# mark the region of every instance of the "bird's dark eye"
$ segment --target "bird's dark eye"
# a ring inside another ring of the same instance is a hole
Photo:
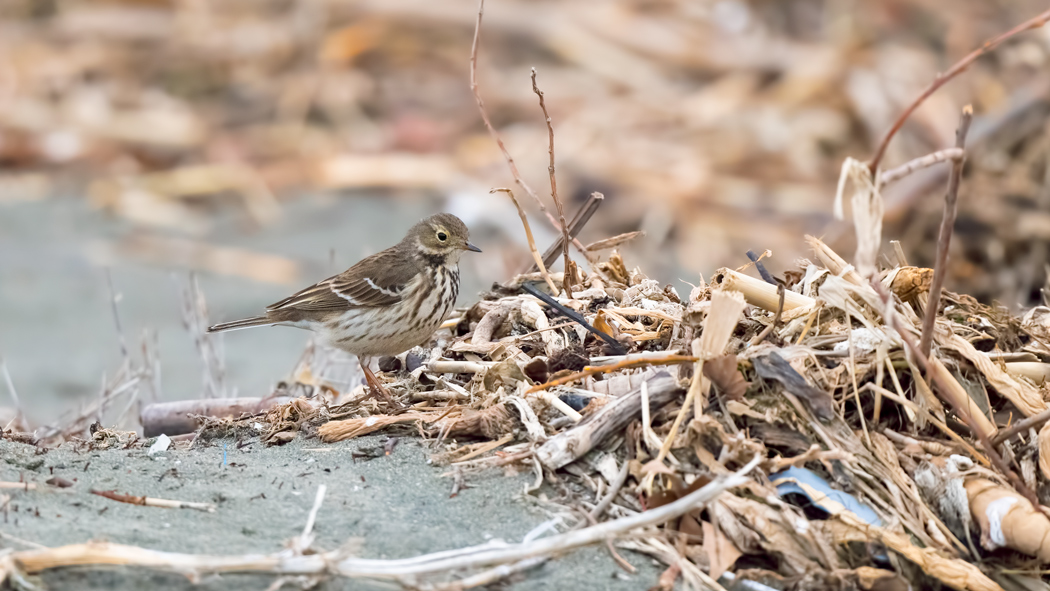
[[[437,234],[437,238],[441,241],[446,241],[448,237],[446,233],[444,232],[438,232]]]

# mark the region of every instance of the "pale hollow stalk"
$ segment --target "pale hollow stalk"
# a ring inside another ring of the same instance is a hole
[[[1045,383],[1050,377],[1050,363],[1034,362],[1005,362],[1006,371],[1012,375],[1024,377],[1030,379],[1038,385]]]
[[[834,275],[839,276],[853,284],[859,287],[867,287],[867,282],[844,259],[817,237],[806,235],[805,239],[812,249],[820,262]]]
[[[726,291],[738,292],[742,294],[747,303],[758,307],[770,312],[776,312],[779,306],[780,298],[778,293],[777,286],[727,268],[722,268],[717,271],[712,280],[712,285],[717,286]],[[815,299],[786,289],[783,308],[784,312],[798,308],[813,306],[817,303]]]

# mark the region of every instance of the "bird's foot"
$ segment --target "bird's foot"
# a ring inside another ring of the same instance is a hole
[[[377,377],[366,364],[362,363],[362,366],[370,392],[369,398],[371,398],[386,404],[392,413],[397,413],[404,412],[408,408],[400,402],[395,399],[391,394],[380,382]]]

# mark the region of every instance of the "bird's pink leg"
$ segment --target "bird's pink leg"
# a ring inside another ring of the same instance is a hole
[[[365,375],[367,383],[371,392],[372,397],[387,402],[390,406],[401,407],[402,405],[394,400],[388,390],[384,388],[369,366],[368,360],[364,359],[360,359],[360,364]]]

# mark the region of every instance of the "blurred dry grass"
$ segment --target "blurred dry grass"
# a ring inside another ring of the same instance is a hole
[[[380,188],[445,194],[511,184],[504,161],[483,128],[468,86],[468,61],[476,1],[373,0],[357,2],[309,0],[8,0],[0,4],[0,201],[41,198],[71,190],[144,226],[197,235],[217,208],[240,207],[251,224],[263,227],[280,214],[281,202],[314,189]],[[487,7],[477,75],[489,111],[530,185],[546,186],[546,130],[530,86],[529,69],[536,66],[556,128],[560,189],[574,207],[592,190],[605,191],[609,201],[588,229],[603,235],[642,228],[649,236],[635,251],[648,272],[681,268],[702,273],[742,262],[745,249],[772,249],[783,267],[804,253],[803,232],[822,234],[837,248],[849,252],[850,233],[829,218],[835,182],[844,157],[865,158],[899,112],[937,73],[983,41],[1046,8],[1035,0],[997,1],[870,0],[866,2],[610,0],[574,3],[493,0]],[[1048,131],[1050,32],[1039,30],[1016,37],[931,98],[909,121],[883,161],[886,168],[952,144],[958,109],[972,101],[977,113],[949,288],[1013,305],[1037,298],[1050,256],[1050,143]],[[945,171],[934,168],[887,192],[887,238],[901,238],[912,264],[932,265]]]

